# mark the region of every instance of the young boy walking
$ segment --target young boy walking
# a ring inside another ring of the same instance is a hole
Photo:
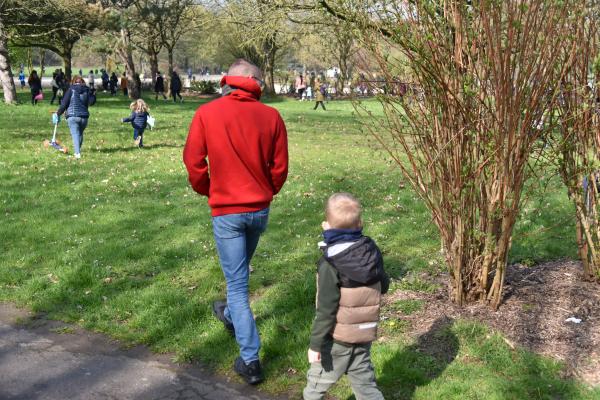
[[[359,201],[349,193],[336,193],[329,197],[326,208],[326,221],[322,222],[324,241],[319,244],[324,254],[318,262],[316,316],[313,323],[308,354],[308,359],[311,364],[307,375],[308,382],[303,392],[304,400],[323,399],[327,390],[345,374],[347,374],[357,400],[382,400],[383,396],[376,385],[374,370],[370,357],[371,343],[376,339],[381,297],[389,289],[389,278],[384,270],[381,252],[373,240],[362,234],[361,207]]]

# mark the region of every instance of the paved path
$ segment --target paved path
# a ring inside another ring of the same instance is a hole
[[[89,332],[61,322],[45,320],[8,304],[0,303],[0,400],[127,400],[131,399],[148,400],[156,399],[167,400],[224,400],[273,399],[262,394],[252,387],[227,381],[223,378],[214,376],[196,366],[179,366],[170,361],[171,355],[156,355],[143,346],[127,349],[120,348],[118,343],[102,335]]]

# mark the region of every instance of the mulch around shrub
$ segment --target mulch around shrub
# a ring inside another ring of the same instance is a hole
[[[407,315],[395,311],[396,316],[410,323],[409,334],[415,337],[427,332],[434,322],[446,317],[480,321],[496,331],[500,332],[509,346],[524,348],[564,362],[567,375],[575,376],[591,385],[600,385],[600,283],[582,281],[582,267],[579,262],[569,261],[554,261],[530,267],[519,264],[508,266],[505,283],[504,300],[496,313],[484,304],[475,304],[460,308],[449,302],[446,284],[448,280],[446,276],[438,276],[432,279],[443,284],[435,293],[425,293],[403,290],[398,290],[385,298],[386,305],[402,300],[414,299],[424,301],[423,306],[420,310]],[[565,321],[570,317],[581,319],[580,323]]]

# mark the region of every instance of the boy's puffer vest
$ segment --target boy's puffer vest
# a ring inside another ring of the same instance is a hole
[[[339,306],[336,318],[336,323],[332,335],[335,340],[347,343],[365,343],[377,340],[377,327],[379,318],[381,295],[381,282],[369,286],[355,287],[340,287],[340,295]]]
[[[383,259],[380,251],[374,241],[367,236],[363,236],[360,240],[347,249],[331,257],[324,256],[321,262],[326,262],[336,270],[339,278],[340,292],[339,306],[336,317],[336,323],[331,334],[335,340],[347,343],[366,343],[376,340],[382,290],[382,280],[385,274],[383,267]]]

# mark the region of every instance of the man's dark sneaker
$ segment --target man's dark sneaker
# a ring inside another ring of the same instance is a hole
[[[227,301],[219,300],[213,302],[212,306],[212,310],[215,317],[223,323],[225,327],[234,338],[235,336],[235,332],[233,323],[228,320],[225,316],[224,311],[227,306]]]
[[[259,361],[257,360],[251,362],[247,365],[240,356],[234,361],[234,371],[240,375],[248,384],[254,385],[259,383],[263,381],[264,379]]]

